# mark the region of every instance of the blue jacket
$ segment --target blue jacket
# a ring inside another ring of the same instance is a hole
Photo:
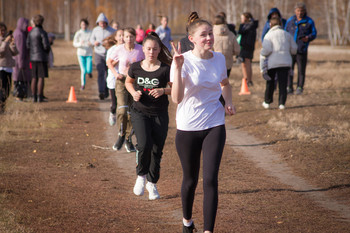
[[[276,12],[282,20],[282,28],[284,28],[286,24],[286,19],[282,18],[280,11],[279,12],[278,8],[271,8],[269,14],[268,12],[267,20],[262,31],[261,41],[263,41],[264,38],[267,32],[269,31],[270,27],[270,20],[272,16],[273,15],[271,14]]]
[[[296,16],[294,15],[288,19],[285,28],[285,30],[291,34],[296,42],[298,46],[298,48],[297,53],[302,54],[303,54],[307,53],[309,42],[315,39],[317,35],[317,33],[314,22],[311,18],[306,15],[298,22]],[[307,36],[308,36],[309,40],[308,42],[304,42],[300,39]]]

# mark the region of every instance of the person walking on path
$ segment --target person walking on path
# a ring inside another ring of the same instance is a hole
[[[167,47],[170,52],[172,50],[170,43],[172,40],[171,34],[171,30],[168,26],[168,17],[166,16],[162,16],[161,19],[161,25],[157,27],[155,32],[157,33],[161,40],[163,44]]]
[[[99,95],[100,100],[106,99],[109,95],[108,89],[106,83],[107,66],[106,65],[106,50],[102,44],[103,39],[113,34],[113,32],[116,30],[108,25],[108,20],[104,13],[100,13],[96,21],[97,26],[93,29],[90,39],[90,43],[94,45],[95,59],[95,63],[98,74],[98,80],[97,78]]]
[[[138,44],[142,44],[145,37],[145,32],[142,27],[141,24],[138,24],[135,31],[136,31],[136,41]]]
[[[109,119],[109,124],[112,126],[116,124],[116,110],[117,106],[116,87],[116,79],[113,74],[110,68],[108,68],[107,83],[107,87],[109,88],[111,99],[111,103]],[[124,31],[123,29],[119,29],[110,36],[104,39],[103,44],[106,49],[107,49],[106,61],[107,65],[109,60],[111,55],[117,47],[119,45],[123,44],[124,42],[123,37]],[[118,71],[117,61],[112,60],[110,61],[117,73]]]
[[[214,43],[213,47],[214,51],[219,52],[220,52],[225,56],[227,73],[227,77],[229,78],[231,70],[233,63],[234,56],[239,55],[240,51],[240,47],[235,36],[228,28],[224,18],[220,15],[217,15],[214,20],[213,32],[214,34]]]
[[[0,87],[0,110],[1,112],[4,105],[10,93],[12,81],[12,76],[13,68],[15,65],[15,61],[12,57],[18,54],[18,53],[14,39],[12,33],[7,31],[7,26],[2,22],[0,22],[0,82],[1,80]]]
[[[87,19],[83,18],[85,19],[81,19],[80,24],[80,30],[77,31],[74,36],[73,42],[73,46],[77,48],[77,54],[81,72],[81,77],[80,75],[81,83],[81,90],[85,90],[86,80],[86,75],[88,75],[90,79],[91,77],[92,79],[92,45],[90,42],[91,33],[93,33],[88,28],[89,23]]]
[[[144,40],[143,45],[143,51],[145,55],[145,59],[141,61],[133,63],[129,69],[125,84],[126,88],[132,96],[134,101],[131,107],[131,120],[134,128],[137,141],[136,147],[137,151],[136,153],[137,165],[136,169],[137,179],[133,190],[134,194],[140,196],[144,194],[145,186],[149,193],[149,200],[160,199],[156,184],[160,176],[160,164],[163,152],[162,152],[165,142],[167,136],[169,119],[168,112],[168,107],[169,103],[167,95],[171,95],[171,88],[167,87],[169,82],[170,68],[172,57],[169,51],[155,32],[151,32]]]
[[[32,79],[31,86],[33,97],[33,102],[42,102],[46,101],[43,96],[44,88],[44,78],[49,78],[48,71],[48,56],[51,49],[48,38],[47,32],[43,28],[44,17],[40,15],[35,15],[33,21],[35,26],[29,33],[27,40],[27,46],[30,51],[30,61],[32,65]]]
[[[135,43],[136,33],[134,28],[124,28],[124,44],[118,46],[111,55],[107,62],[108,67],[112,72],[116,80],[116,84],[117,106],[118,106],[117,113],[118,134],[118,138],[116,142],[113,147],[114,150],[120,150],[125,141],[125,147],[128,152],[134,152],[135,150],[132,140],[133,131],[130,119],[130,114],[129,107],[133,101],[131,96],[126,89],[125,84],[125,79],[128,72],[129,68],[132,63],[137,62],[144,59],[144,54],[142,49],[142,45]],[[117,62],[118,68],[117,72],[112,63],[113,60]]]
[[[244,60],[241,64],[242,68],[243,76],[247,81],[248,86],[253,86],[252,77],[252,61],[255,48],[256,35],[256,31],[258,26],[258,21],[253,19],[253,18],[251,14],[252,13],[246,12],[241,15],[241,22],[238,33],[240,36],[240,43],[241,49],[239,57],[240,57]]]
[[[294,69],[295,63],[297,63],[298,69],[298,76],[296,94],[302,94],[304,89],[305,78],[307,62],[308,52],[308,47],[310,42],[314,40],[317,36],[317,32],[314,21],[309,17],[307,16],[306,5],[303,3],[297,3],[295,7],[295,15],[289,18],[286,23],[285,30],[291,34],[298,45],[297,54],[292,57],[293,61],[291,71],[288,78],[288,85],[287,92],[292,95],[294,91],[293,87],[293,83]]]
[[[29,23],[28,19],[21,17],[17,20],[17,26],[13,34],[16,47],[18,51],[18,55],[14,56],[15,62],[15,66],[13,71],[14,89],[15,96],[21,100],[24,98],[28,97],[28,88],[30,91],[30,88],[31,76],[29,53],[29,49],[27,47],[26,42],[28,34],[27,28]]]
[[[190,41],[194,44],[194,50],[181,54],[180,44],[178,48],[172,43],[174,53],[170,77],[172,84],[171,96],[174,103],[178,104],[177,108],[176,117],[177,130],[176,137],[176,146],[183,170],[183,177],[181,189],[181,194],[183,214],[183,232],[193,232],[195,227],[192,218],[193,203],[199,175],[201,152],[203,152],[203,182],[204,198],[203,203],[204,225],[204,232],[213,232],[214,228],[218,202],[218,174],[222,155],[226,139],[225,120],[225,112],[229,115],[235,114],[235,109],[232,103],[232,95],[231,86],[228,81],[225,63],[225,57],[220,53],[212,51],[214,40],[212,25],[203,19],[199,19],[192,22],[188,27],[189,37]],[[220,103],[219,98],[222,93],[225,103],[225,107]]]
[[[282,23],[280,17],[274,17],[270,19],[270,29],[267,33],[264,39],[262,44],[262,48],[260,54],[267,58],[267,67],[268,71],[267,73],[270,78],[271,79],[266,81],[265,98],[263,104],[262,104],[264,108],[268,109],[273,101],[273,96],[275,88],[275,79],[276,77],[278,82],[279,88],[279,100],[278,98],[279,109],[285,109],[285,105],[287,98],[287,88],[288,74],[292,64],[292,55],[296,54],[297,49],[297,45],[290,34],[282,29]]]
[[[270,27],[270,22],[271,18],[275,17],[279,17],[281,19],[282,23],[282,28],[284,28],[286,24],[286,19],[282,18],[282,16],[278,8],[271,8],[268,14],[267,19],[267,20],[262,31],[261,40],[263,43],[263,40],[267,32],[269,31]]]

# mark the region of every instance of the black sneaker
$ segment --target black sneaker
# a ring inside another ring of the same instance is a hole
[[[196,230],[195,226],[193,222],[192,225],[189,227],[185,227],[187,226],[183,225],[183,233],[190,233],[197,232],[197,228]]]
[[[100,100],[104,100],[105,96],[105,94],[104,93],[100,93],[99,96]]]
[[[122,136],[119,135],[117,142],[114,144],[112,148],[114,149],[112,150],[120,150],[125,140],[125,136],[126,135]]]
[[[93,77],[91,72],[90,74],[89,72],[88,77],[91,78]]]
[[[287,94],[293,94],[294,91],[293,88],[287,87]]]
[[[131,138],[129,138],[129,139],[125,141],[125,148],[128,153],[133,152],[137,151],[136,150],[132,142]]]

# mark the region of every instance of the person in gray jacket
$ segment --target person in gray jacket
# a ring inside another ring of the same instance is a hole
[[[44,102],[44,98],[43,94],[44,88],[44,78],[48,78],[48,55],[51,49],[49,42],[47,33],[42,26],[45,18],[41,15],[37,15],[32,18],[35,26],[30,32],[27,38],[27,48],[29,48],[30,54],[30,61],[32,65],[32,77],[31,86],[33,97],[33,102]]]
[[[95,63],[98,74],[98,84],[99,96],[100,100],[107,98],[109,94],[106,82],[107,71],[106,60],[106,54],[107,50],[105,48],[102,44],[103,39],[113,34],[115,30],[108,25],[108,20],[104,13],[100,13],[98,17],[96,22],[97,26],[93,29],[90,39],[90,43],[94,46],[95,59]]]

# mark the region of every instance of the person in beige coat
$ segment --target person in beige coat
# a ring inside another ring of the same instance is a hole
[[[234,59],[234,56],[239,55],[240,51],[240,47],[236,39],[236,37],[228,28],[224,18],[220,15],[218,15],[215,17],[213,29],[214,39],[214,43],[213,50],[217,52],[221,52],[225,57],[226,61],[227,77],[229,78]]]

